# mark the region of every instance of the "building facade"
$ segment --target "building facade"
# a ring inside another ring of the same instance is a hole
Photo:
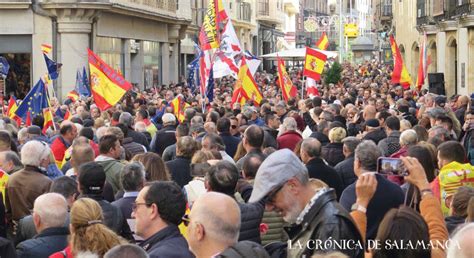
[[[471,94],[474,90],[473,84],[474,80],[474,1],[470,0],[462,0],[458,1],[450,0],[432,0],[426,1],[416,0],[415,27],[421,36],[425,31],[428,36],[427,50],[432,62],[428,69],[430,73],[443,73],[444,77],[446,93],[449,96],[456,94]],[[419,46],[417,49],[416,38],[411,43],[410,59],[417,59],[419,52]],[[417,63],[415,60],[411,63]]]
[[[329,38],[330,42],[335,42],[336,38],[337,38],[336,31],[326,28],[321,24],[317,24],[316,28],[313,30],[310,25],[308,28],[308,19],[312,19],[316,17],[329,16],[329,11],[328,1],[306,0],[299,0],[300,11],[297,15],[296,28],[296,46],[299,47],[311,46],[314,47],[316,43],[319,39],[325,30]],[[307,22],[307,26],[305,29],[305,22]]]
[[[52,51],[49,55],[53,60],[63,64],[59,77],[54,83],[54,89],[59,97],[65,96],[75,85],[77,70],[88,66],[87,48],[92,49],[113,68],[121,72],[128,81],[142,89],[146,89],[159,85],[178,81],[180,64],[180,41],[184,36],[191,19],[191,1],[175,0],[158,1],[140,0],[103,0],[81,1],[44,0],[34,1],[24,0],[14,1],[2,0],[0,4],[0,54],[6,56],[13,65],[6,84],[19,97],[25,94],[34,83],[47,72],[41,49],[41,44],[48,44],[52,46]]]

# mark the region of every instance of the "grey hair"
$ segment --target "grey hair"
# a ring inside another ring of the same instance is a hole
[[[361,140],[356,137],[352,136],[351,136],[344,138],[342,141],[343,144],[351,153],[355,153],[354,152],[357,147],[361,142]]]
[[[311,138],[304,139],[301,145],[301,150],[303,150],[308,156],[313,157],[319,157],[321,154],[321,144],[317,139],[310,137]]]
[[[450,138],[450,134],[448,130],[442,126],[441,126],[437,125],[439,126],[434,126],[429,130],[429,134],[431,134],[431,132],[434,132],[434,136],[444,136],[444,139],[448,139]]]
[[[418,137],[416,131],[412,129],[408,129],[408,130],[403,131],[400,136],[400,145],[403,146],[407,146],[416,145],[418,141]]]
[[[121,123],[127,126],[127,127],[131,127],[133,124],[133,119],[132,115],[128,112],[123,112],[119,117],[119,123]]]
[[[28,135],[27,129],[28,128],[25,127],[21,128],[18,132],[17,137],[19,141],[25,141],[27,139]]]
[[[143,165],[141,163],[137,162],[133,162],[124,166],[121,171],[120,175],[120,179],[122,186],[125,191],[136,191],[140,190],[140,188],[145,180],[145,169]]]
[[[364,140],[356,147],[355,152],[355,158],[359,161],[362,168],[363,169],[367,171],[375,171],[377,167],[377,162],[378,158],[382,155],[380,150],[374,142],[370,140]]]
[[[297,125],[296,120],[292,117],[286,117],[283,122],[283,127],[287,130],[295,130],[297,129]]]
[[[1,155],[2,153],[5,162],[7,162],[12,161],[13,165],[18,167],[23,165],[18,154],[13,151],[4,151],[0,153]]]
[[[447,249],[447,258],[464,258],[473,257],[468,254],[472,254],[473,248],[471,244],[474,234],[474,223],[470,222],[458,230],[450,240],[449,243],[450,243]]]
[[[202,116],[194,116],[191,120],[191,126],[196,125],[202,125],[204,124],[204,120],[203,120]]]
[[[61,194],[57,193],[46,193],[36,198],[34,205],[33,211],[41,218],[41,222],[45,225],[49,227],[59,227],[64,225],[65,223],[68,212],[68,205],[66,199]]]
[[[131,258],[129,257],[138,258],[148,258],[149,256],[145,251],[145,250],[137,245],[133,244],[121,244],[123,245],[118,245],[112,248],[106,253],[104,254],[104,258]]]
[[[48,145],[47,144],[36,140],[34,140],[27,142],[21,149],[21,160],[24,165],[28,165],[37,167],[40,165],[41,161],[49,157],[51,151]]]

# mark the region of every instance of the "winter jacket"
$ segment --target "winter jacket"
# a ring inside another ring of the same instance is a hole
[[[312,158],[306,165],[307,171],[308,169],[308,174],[310,178],[315,178],[320,180],[327,184],[330,187],[334,189],[339,200],[341,195],[343,190],[344,190],[342,182],[337,172],[331,167],[325,164],[321,158]]]
[[[175,160],[172,160],[165,163],[171,175],[173,181],[177,183],[180,187],[181,188],[192,180],[190,169],[191,160],[187,158],[185,158],[181,156],[177,156]]]
[[[301,139],[302,141],[302,137],[298,132],[294,131],[287,131],[279,136],[277,139],[278,145],[278,149],[282,149],[286,148],[291,150],[292,151],[294,150],[297,144]]]
[[[269,258],[269,256],[263,247],[260,245],[250,241],[241,241],[230,247],[226,249],[222,252],[214,257],[217,258],[246,258],[250,257],[255,258]]]
[[[355,160],[354,154],[352,154],[344,160],[337,164],[334,168],[341,179],[343,187],[343,189],[344,189],[353,183],[357,180],[357,178],[354,172],[354,158]]]
[[[175,225],[169,225],[156,233],[152,236],[141,243],[140,245],[148,254],[150,258],[159,258],[163,257],[170,258],[193,258],[194,256],[189,250],[187,242],[185,238],[181,234],[177,226]]]
[[[260,201],[256,203],[238,203],[241,213],[241,224],[239,238],[238,240],[241,241],[247,240],[255,242],[259,244],[261,243],[260,232],[260,225],[262,221],[264,210],[264,205]]]
[[[0,238],[0,257],[16,258],[17,257],[14,246],[13,245],[11,241],[5,238],[1,237]]]
[[[324,160],[326,160],[329,165],[333,167],[337,165],[337,164],[345,159],[345,157],[343,153],[343,143],[330,143],[321,148],[321,155]]]
[[[363,138],[363,140],[371,140],[377,145],[381,140],[386,138],[387,136],[383,128],[380,128],[373,131],[367,133]]]
[[[174,126],[167,126],[165,127],[164,127],[156,133],[152,140],[150,150],[160,155],[161,156],[166,147],[176,143],[176,137],[175,132],[176,130]]]
[[[225,146],[225,150],[228,155],[232,157],[235,155],[237,148],[240,142],[240,139],[234,136],[233,136],[228,132],[223,132],[219,134],[223,141]]]
[[[134,156],[138,154],[144,153],[146,152],[146,148],[142,145],[133,141],[133,138],[129,137],[123,139],[122,144],[125,150],[128,155],[127,160],[129,160]]]
[[[386,138],[379,141],[378,146],[381,151],[383,156],[388,157],[400,150],[401,147],[399,141],[400,143],[400,131],[392,131]]]
[[[106,180],[112,187],[114,196],[117,192],[118,191],[122,189],[122,187],[120,181],[120,174],[122,170],[125,165],[123,164],[118,160],[108,157],[101,155],[100,155],[94,160],[97,162],[102,166],[106,175]]]
[[[278,138],[278,130],[273,129],[265,125],[262,128],[264,132],[264,137],[263,148],[270,147],[274,147],[272,148],[278,149],[277,136]]]
[[[40,258],[47,258],[54,253],[62,250],[67,247],[68,243],[68,237],[69,231],[67,227],[54,227],[45,229],[40,233],[33,238],[25,241],[21,243],[17,246],[17,256],[20,258],[27,258],[31,257]]]
[[[6,189],[6,205],[7,217],[12,220],[17,221],[25,216],[30,214],[35,200],[39,196],[45,193],[49,192],[50,186],[52,182],[45,174],[45,171],[40,170],[39,168],[27,165],[24,169],[10,175]]]
[[[455,231],[458,226],[463,225],[466,221],[466,217],[465,217],[453,215],[445,218],[445,221],[447,229],[450,235]]]
[[[108,228],[112,230],[116,233],[127,238],[129,238],[127,230],[123,228],[124,224],[123,222],[124,220],[121,210],[110,203],[104,200],[101,195],[89,194],[89,195],[85,194],[80,196],[82,198],[87,197],[85,198],[90,198],[98,202],[99,205],[101,206],[104,217],[104,223]]]
[[[303,217],[301,223],[291,225],[285,229],[289,237],[288,246],[288,257],[310,257],[314,254],[320,252],[339,251],[351,257],[361,258],[364,257],[364,250],[356,247],[352,248],[343,248],[339,249],[337,245],[332,245],[323,250],[319,250],[317,245],[305,245],[311,241],[332,239],[330,241],[336,241],[350,240],[362,242],[362,238],[352,218],[349,214],[337,201],[334,189],[322,189],[316,193],[312,200],[308,203],[309,209],[306,214],[302,214]],[[303,247],[302,249],[298,244],[299,242]]]

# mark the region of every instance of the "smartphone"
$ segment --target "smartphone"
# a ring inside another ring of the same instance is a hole
[[[403,176],[407,176],[408,172],[403,163],[401,159],[395,158],[380,157],[378,160],[377,165],[377,172],[382,175],[390,175]]]

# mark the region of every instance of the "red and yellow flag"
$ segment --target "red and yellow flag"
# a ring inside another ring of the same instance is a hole
[[[51,126],[53,126],[54,121],[53,120],[53,115],[51,109],[51,107],[50,107],[43,110],[44,123],[42,132],[45,133],[46,133],[47,129]]]
[[[221,0],[209,0],[208,5],[207,12],[205,13],[203,22],[199,36],[199,41],[201,48],[203,51],[211,49],[219,48],[220,42],[219,36],[220,32],[219,33],[220,24],[228,18]]]
[[[280,57],[277,57],[278,63],[278,72],[279,76],[278,81],[280,86],[282,90],[282,94],[285,101],[286,102],[288,102],[288,99],[292,98],[297,96],[297,92],[298,93],[296,88],[293,84],[287,72],[285,67],[284,62]]]
[[[73,90],[69,92],[67,96],[67,98],[68,98],[74,102],[76,102],[79,98],[79,94],[74,90]]]
[[[323,32],[323,33],[320,38],[316,44],[316,47],[321,50],[326,50],[328,48],[329,44],[329,40],[327,36],[326,32]]]
[[[315,80],[315,81],[319,81],[324,68],[325,63],[327,59],[327,56],[321,52],[311,48],[306,47],[306,54],[303,75],[311,78]]]
[[[16,102],[16,98],[12,95],[11,97],[10,95],[10,99],[8,103],[7,111],[6,113],[9,118],[15,121],[19,127],[21,124],[21,118],[16,115],[16,113],[15,113],[18,108],[18,106]]]
[[[184,101],[182,95],[178,95],[172,100],[170,104],[173,108],[174,114],[177,118],[180,123],[184,122],[185,116],[184,112],[186,108],[190,107],[190,105]]]
[[[390,37],[390,41],[392,52],[393,57],[394,67],[392,74],[392,78],[391,80],[392,84],[398,84],[402,85],[404,89],[409,89],[410,87],[413,83],[411,78],[403,62],[403,60],[400,51],[396,42],[392,34]]]
[[[43,53],[46,54],[50,53],[52,49],[52,46],[47,44],[42,44],[41,47]]]
[[[88,54],[90,73],[90,80],[92,93],[94,101],[101,111],[103,111],[113,106],[120,101],[126,92],[132,88],[132,85],[101,59],[92,51],[88,48]]]
[[[241,63],[238,75],[236,82],[234,86],[234,91],[232,99],[232,104],[238,102],[242,105],[246,103],[247,100],[253,100],[259,106],[263,98],[263,97],[247,65],[245,57],[242,57]]]

